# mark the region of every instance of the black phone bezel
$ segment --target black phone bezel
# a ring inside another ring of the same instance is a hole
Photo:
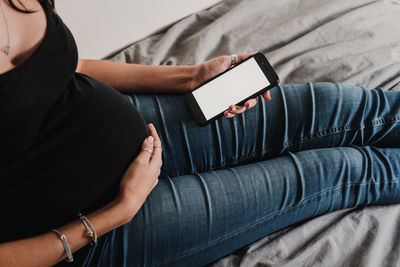
[[[198,124],[202,126],[206,125],[219,118],[223,115],[226,110],[220,113],[208,120],[207,121],[202,111],[193,95],[192,91],[198,90],[204,85],[208,83],[229,71],[250,59],[254,58],[266,77],[271,84],[250,96],[235,104],[236,105],[242,105],[248,100],[262,94],[271,88],[279,84],[279,78],[278,76],[266,58],[262,53],[256,53],[256,54],[242,61],[230,68],[208,80],[191,91],[184,96],[185,101],[195,120]]]

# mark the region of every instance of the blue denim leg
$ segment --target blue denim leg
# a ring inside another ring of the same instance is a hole
[[[338,148],[316,149],[299,152],[264,161],[207,172],[162,179],[151,193],[138,213],[129,223],[101,237],[97,249],[92,249],[87,261],[88,265],[94,266],[201,266],[216,260],[277,230],[315,216],[339,209],[373,204],[400,203],[400,148],[352,147]]]
[[[384,147],[400,147],[400,141],[400,93],[380,90],[367,90],[360,87],[329,83],[285,85],[273,88],[271,92],[272,100],[269,102],[259,98],[257,106],[232,119],[222,118],[202,128],[195,123],[184,102],[182,95],[134,95],[128,96],[142,114],[147,122],[153,122],[159,134],[163,145],[163,164],[161,177],[171,177],[205,171],[272,158],[286,153],[315,148],[344,146],[351,145],[372,145]]]
[[[205,127],[197,126],[186,108],[181,95],[133,95],[129,97],[142,113],[146,120],[155,124],[163,143],[163,159],[162,178],[131,222],[101,237],[98,246],[92,249],[86,263],[93,266],[199,266],[213,261],[268,234],[300,221],[334,210],[349,207],[400,202],[399,184],[400,174],[400,148],[376,148],[380,147],[400,147],[400,93],[365,89],[337,84],[321,83],[315,84],[279,86],[271,90],[272,102],[260,101],[256,107],[233,119],[222,118]]]

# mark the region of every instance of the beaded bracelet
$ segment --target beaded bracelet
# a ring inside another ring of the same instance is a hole
[[[69,246],[69,244],[65,235],[59,231],[55,229],[53,229],[49,231],[51,231],[57,234],[60,238],[64,248],[65,252],[67,256],[67,258],[65,260],[68,262],[73,262],[73,258],[71,250]]]
[[[87,218],[87,217],[83,215],[80,213],[78,213],[78,215],[86,230],[91,240],[90,246],[91,245],[95,245],[97,242],[97,234],[93,226]]]

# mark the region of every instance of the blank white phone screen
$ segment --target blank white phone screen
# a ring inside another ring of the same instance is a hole
[[[270,85],[270,83],[254,58],[250,59],[211,81],[200,87],[192,93],[204,115],[207,121],[222,112],[228,109],[229,106],[237,103]]]

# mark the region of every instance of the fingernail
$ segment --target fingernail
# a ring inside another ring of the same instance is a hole
[[[152,136],[149,136],[147,139],[148,142],[153,143],[154,139]]]
[[[236,107],[234,106],[232,106],[231,111],[236,111]]]

